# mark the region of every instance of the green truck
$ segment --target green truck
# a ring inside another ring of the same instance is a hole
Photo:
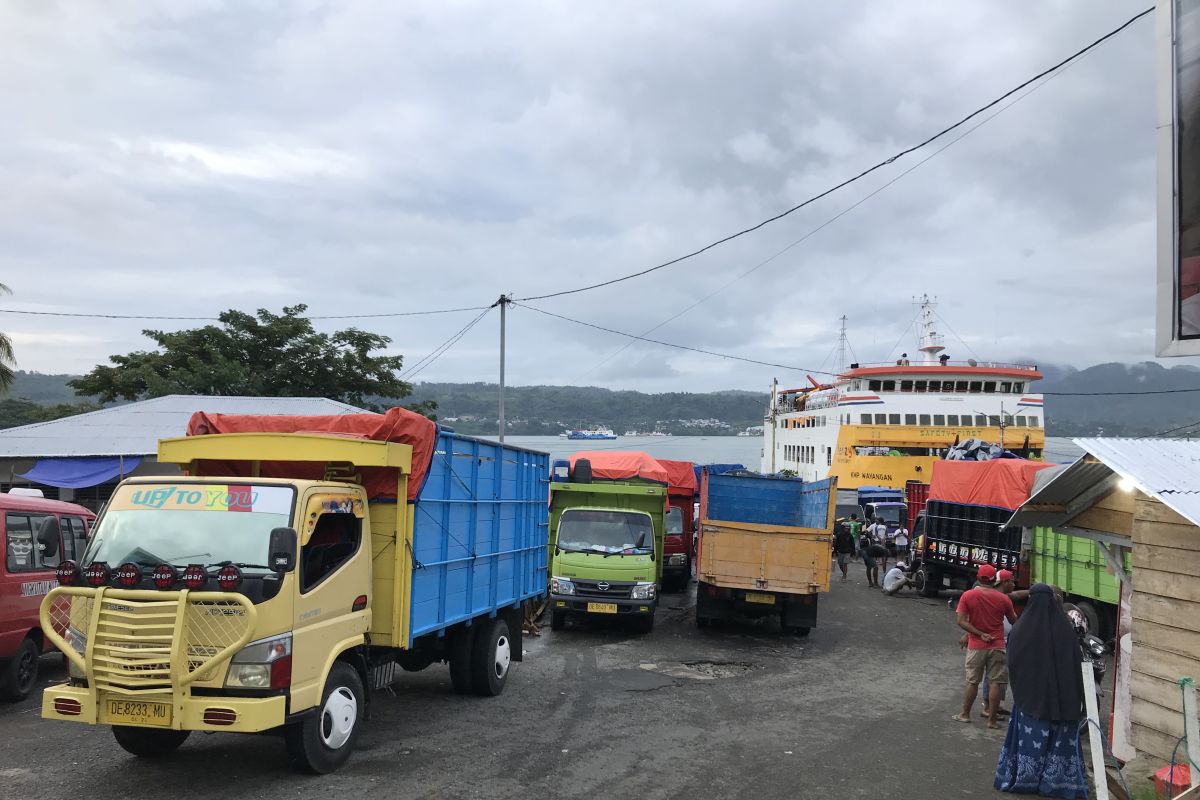
[[[1033,529],[1033,538],[1028,556],[1031,567],[1031,583],[1045,583],[1061,587],[1065,601],[1076,606],[1088,622],[1089,630],[1104,640],[1112,638],[1115,630],[1116,618],[1120,595],[1120,581],[1117,575],[1110,572],[1104,556],[1095,542],[1079,537],[1054,532],[1052,528],[1038,527]],[[1126,550],[1124,567],[1127,574],[1131,574],[1130,556]]]
[[[662,578],[664,530],[667,486],[637,478],[594,480],[587,460],[571,465],[566,481],[557,471],[550,487],[549,556],[551,630],[563,630],[568,619],[585,620],[599,617],[627,620],[641,632],[651,632]]]

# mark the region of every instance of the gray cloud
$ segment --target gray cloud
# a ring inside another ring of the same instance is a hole
[[[0,279],[18,292],[6,308],[193,315],[306,301],[314,314],[373,313],[489,303],[505,290],[525,297],[611,277],[673,257],[772,214],[927,135],[1139,11],[1142,3],[1046,4],[872,3],[814,9],[794,2],[540,5],[343,3],[121,2],[100,5],[23,2],[1,9],[0,95],[17,113],[0,141]],[[856,355],[868,362],[911,348],[911,296],[937,293],[942,315],[966,341],[950,336],[951,349],[1001,359],[1025,352],[1061,364],[1146,359],[1153,353],[1153,21],[1144,20],[932,160],[743,280],[717,290],[925,157],[919,153],[762,231],[647,278],[543,304],[557,312],[637,334],[714,292],[714,297],[652,334],[656,338],[816,369],[830,369],[838,316],[847,314]],[[516,308],[510,314],[509,380],[518,383],[588,382],[650,390],[766,387],[773,375],[799,384],[803,375],[640,345],[591,370],[626,341]],[[0,321],[15,336],[21,368],[81,372],[109,354],[144,346],[138,323],[12,317]],[[494,313],[420,378],[481,381],[497,375]],[[471,319],[463,315],[358,322],[393,338],[411,364]]]

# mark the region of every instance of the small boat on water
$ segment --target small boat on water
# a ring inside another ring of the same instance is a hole
[[[559,437],[571,440],[614,440],[619,437],[612,429],[598,426],[595,426],[587,429],[575,429],[563,432]]]

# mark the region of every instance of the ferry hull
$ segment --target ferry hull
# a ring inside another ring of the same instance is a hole
[[[908,481],[930,482],[933,465],[940,457],[940,452],[951,446],[954,442],[974,438],[990,442],[1001,442],[1001,431],[997,428],[936,428],[904,426],[851,426],[843,426],[839,434],[833,462],[829,468],[829,476],[837,476],[839,488],[856,489],[861,486],[877,486],[904,488]],[[1044,447],[1044,429],[1036,428],[1011,429],[1006,430],[1005,445],[1009,450],[1019,452],[1028,436],[1028,449],[1041,453]],[[911,448],[915,445],[940,451],[935,455],[861,455],[856,452],[857,447]]]

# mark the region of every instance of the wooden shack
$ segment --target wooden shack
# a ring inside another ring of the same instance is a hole
[[[1118,570],[1125,547],[1131,551],[1132,575],[1124,576],[1117,633],[1118,653],[1113,703],[1112,744],[1114,753],[1127,760],[1139,754],[1164,762],[1187,762],[1185,747],[1178,744],[1184,732],[1182,677],[1200,678],[1200,442],[1156,439],[1076,439],[1084,454],[1075,464],[1048,476],[1009,524],[1050,526],[1056,531],[1094,540],[1113,570]]]

